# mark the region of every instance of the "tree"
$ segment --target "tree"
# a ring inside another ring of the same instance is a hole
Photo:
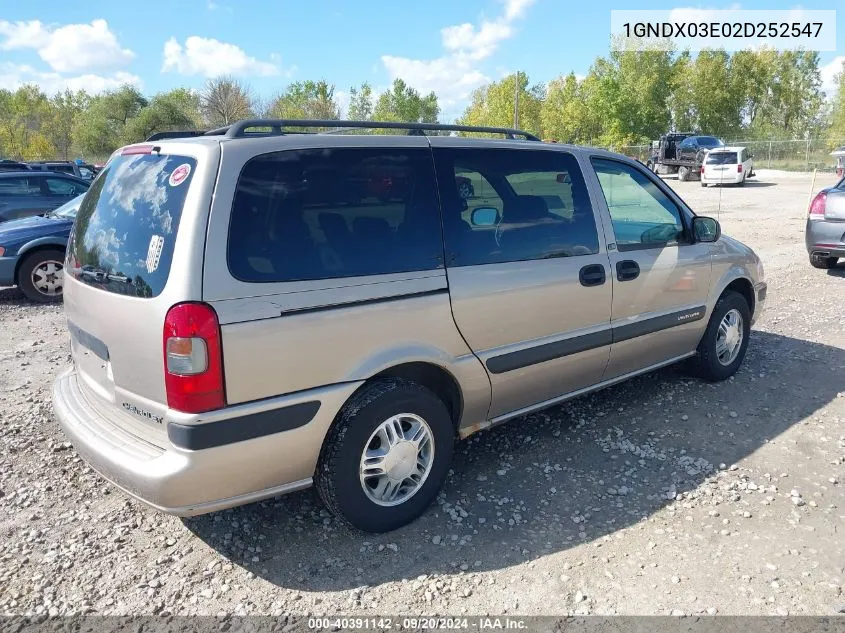
[[[836,89],[832,99],[830,122],[830,127],[828,133],[828,137],[831,144],[841,144],[845,143],[845,62],[843,62],[840,72],[836,75],[835,79]]]
[[[334,97],[335,87],[324,80],[314,81],[309,80],[296,82],[288,86],[285,92],[278,96],[272,103],[269,109],[270,116],[274,118],[287,119],[302,119],[335,120],[340,118],[339,107]]]
[[[401,79],[395,79],[390,90],[381,94],[376,104],[371,118],[376,121],[419,122],[436,123],[440,112],[437,98],[434,91],[423,97],[413,88],[409,86]]]
[[[567,143],[587,142],[586,131],[585,104],[579,83],[574,72],[551,81],[548,86],[546,96],[541,105],[541,127],[545,138]]]
[[[0,98],[0,147],[3,153],[20,160],[48,159],[57,151],[46,134],[51,117],[50,102],[44,93],[33,84],[19,87],[15,92],[1,91]]]
[[[248,86],[231,77],[219,77],[207,81],[199,96],[200,109],[206,123],[212,127],[218,127],[230,124],[238,120],[249,118],[253,111],[253,100],[251,92]]]
[[[73,133],[74,142],[83,152],[96,157],[105,157],[122,145],[126,136],[126,129],[131,119],[137,117],[142,109],[149,103],[134,86],[126,85],[115,91],[107,92],[90,100],[90,105],[84,115],[77,117]]]
[[[160,93],[152,98],[148,104],[139,111],[137,116],[132,119],[127,123],[123,137],[123,142],[128,144],[141,141],[149,137],[152,133],[180,129],[195,129],[200,125],[199,98],[197,94],[184,88],[180,88],[164,93]]]
[[[65,160],[70,159],[73,140],[73,131],[80,114],[85,111],[89,104],[89,97],[85,92],[80,90],[75,93],[67,89],[63,92],[57,93],[50,101],[51,109],[50,120],[46,130],[48,138],[58,153],[58,158]]]
[[[539,136],[542,130],[541,113],[541,104],[544,97],[544,91],[541,85],[529,86],[529,77],[524,73],[519,73],[518,84],[516,72],[499,81],[477,89],[473,92],[470,104],[462,116],[458,119],[458,123],[464,125],[507,127],[514,127],[514,97],[517,89],[519,93],[518,115],[518,128]]]
[[[347,117],[347,119],[365,121],[370,120],[373,115],[374,107],[373,103],[372,88],[366,81],[357,88],[353,86],[350,90],[350,100]]]

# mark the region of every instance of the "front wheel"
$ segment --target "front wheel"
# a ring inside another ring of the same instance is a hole
[[[444,403],[428,389],[414,382],[399,377],[374,381],[358,393],[344,406],[326,438],[318,463],[315,480],[318,493],[331,512],[354,527],[367,532],[388,532],[409,523],[421,515],[433,501],[445,481],[453,454],[455,434],[451,417]]]
[[[36,251],[24,257],[17,274],[17,284],[25,296],[30,300],[41,303],[51,303],[61,301],[63,292],[64,263],[65,255],[64,251],[56,249]]]
[[[693,371],[701,378],[708,381],[722,381],[734,375],[744,359],[750,336],[751,311],[745,298],[737,292],[727,291],[717,302],[707,327],[697,349],[698,354],[693,363]]]

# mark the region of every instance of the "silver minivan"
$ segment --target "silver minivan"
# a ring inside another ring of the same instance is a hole
[[[603,150],[546,143],[517,130],[403,123],[321,122],[336,128],[323,133],[286,133],[314,122],[256,120],[240,122],[202,136],[126,146],[114,154],[82,203],[68,247],[64,301],[74,363],[53,386],[55,412],[78,453],[99,473],[131,495],[163,511],[184,516],[211,512],[305,488],[313,484],[330,510],[363,531],[388,531],[414,520],[433,502],[447,475],[456,438],[684,359],[704,380],[725,380],[738,370],[767,294],[760,259],[746,246],[722,234],[716,220],[699,216],[642,164]],[[364,127],[411,130],[408,134],[343,134]],[[495,133],[505,138],[446,136],[447,131]]]

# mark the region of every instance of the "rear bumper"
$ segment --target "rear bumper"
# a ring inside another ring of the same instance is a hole
[[[10,286],[15,284],[15,268],[19,257],[15,256],[13,257],[0,257],[0,286]]]
[[[845,222],[828,220],[808,220],[805,233],[805,243],[808,254],[819,253],[841,258],[845,256]]]
[[[181,516],[191,516],[221,510],[304,488],[310,485],[324,437],[336,413],[360,383],[350,383],[227,408],[201,417],[174,412],[168,416],[168,433],[171,439],[167,446],[154,446],[108,420],[90,405],[73,369],[69,369],[56,380],[53,389],[53,403],[57,418],[78,453],[98,473],[133,497],[161,511]],[[208,448],[193,450],[175,444]]]
[[[736,184],[743,181],[743,174],[734,172],[732,173],[723,175],[713,174],[701,174],[701,182],[707,184]]]

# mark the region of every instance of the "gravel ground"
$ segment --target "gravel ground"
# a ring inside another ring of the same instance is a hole
[[[680,369],[668,369],[479,434],[458,447],[452,472],[438,503],[410,527],[378,537],[349,531],[328,515],[311,491],[185,521],[151,511],[105,483],[79,459],[51,416],[50,380],[69,362],[61,307],[34,306],[13,289],[0,290],[0,613],[199,614],[593,614],[832,614],[843,608],[845,485],[845,331],[843,323],[845,264],[830,272],[811,269],[802,243],[810,182],[808,176],[784,178],[762,171],[744,188],[700,188],[698,182],[672,183],[700,214],[720,215],[725,232],[750,244],[763,257],[770,286],[767,312],[753,334],[745,365],[731,381],[711,386],[686,377]],[[833,181],[820,176],[816,189]]]

